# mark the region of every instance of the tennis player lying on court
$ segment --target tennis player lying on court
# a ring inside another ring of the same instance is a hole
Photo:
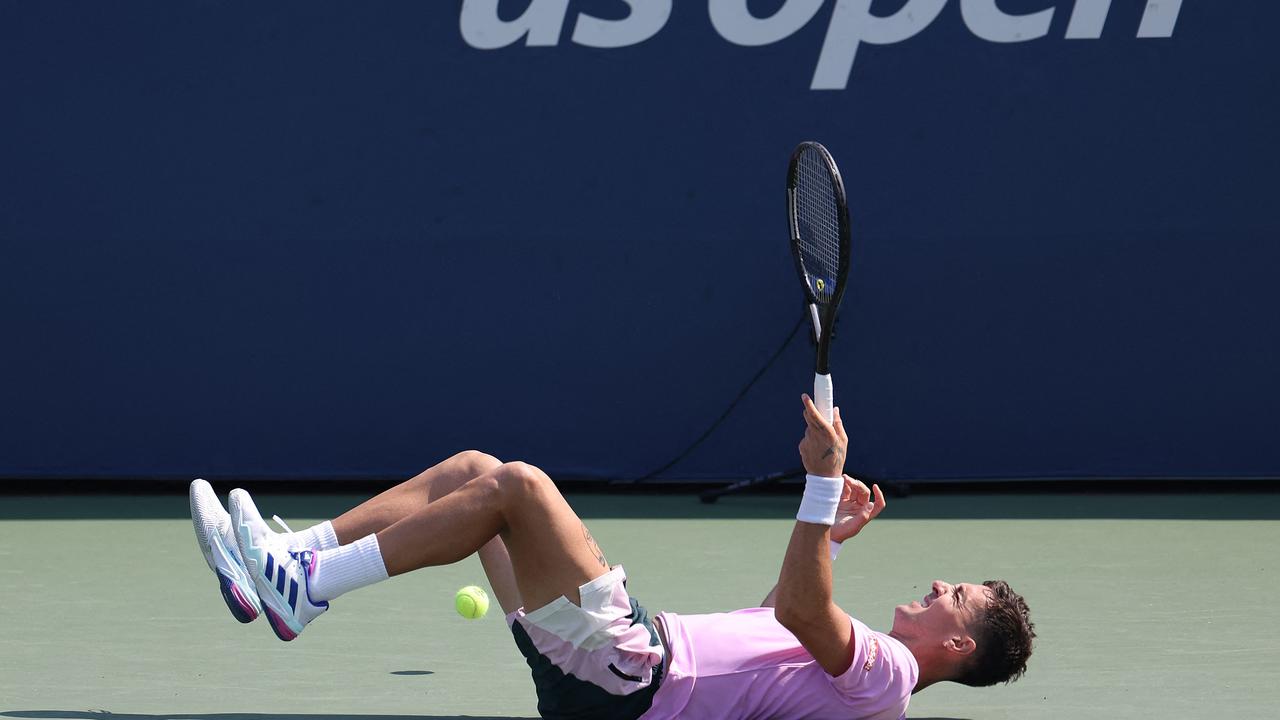
[[[589,532],[543,471],[523,463],[504,463],[477,451],[459,454],[332,520],[295,534],[270,531],[246,491],[233,490],[228,514],[203,480],[192,482],[191,501],[197,537],[233,614],[246,623],[263,610],[277,636],[289,641],[329,608],[329,601],[358,588],[420,568],[457,562],[477,552],[519,648],[531,667],[542,717],[622,720],[669,718],[870,718],[894,720],[904,717],[910,694],[943,680],[982,686],[1015,679],[1024,673],[1034,634],[1025,601],[1000,580],[980,584],[935,582],[924,599],[896,607],[891,633],[876,633],[833,603],[831,561],[838,544],[855,536],[886,507],[882,492],[842,474],[847,439],[838,412],[829,424],[805,395],[804,416],[807,427],[798,450],[809,476],[777,584],[761,607],[709,615],[648,614],[626,590],[623,566],[610,566]]]

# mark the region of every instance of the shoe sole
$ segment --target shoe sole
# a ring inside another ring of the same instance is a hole
[[[228,608],[234,617],[241,623],[249,623],[256,619],[259,613],[245,596],[236,582],[219,572],[218,574],[220,590]]]
[[[284,619],[280,617],[269,607],[264,607],[264,613],[266,614],[268,622],[276,636],[283,641],[291,641],[299,635],[292,630]]]

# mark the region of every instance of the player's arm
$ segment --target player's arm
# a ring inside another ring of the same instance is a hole
[[[804,496],[783,562],[776,591],[775,617],[790,631],[829,674],[838,675],[848,668],[851,656],[849,650],[852,630],[848,618],[833,601],[831,570],[829,555],[830,527],[834,522],[843,484],[841,480],[847,441],[837,409],[832,422],[827,422],[806,394],[803,398],[806,431],[799,446],[802,463],[808,475]]]
[[[793,531],[778,582],[775,610],[776,617],[830,675],[839,675],[848,669],[852,656],[850,651],[852,631],[848,616],[833,602],[830,562],[827,554],[829,526],[798,521]]]
[[[806,395],[804,399],[807,430],[799,448],[805,469],[816,480],[807,480],[806,493],[784,560],[778,584],[765,600],[764,606],[774,605],[777,619],[794,634],[801,643],[829,674],[838,675],[847,670],[851,657],[852,630],[848,615],[833,602],[831,567],[831,541],[842,542],[852,537],[883,510],[885,503],[878,486],[874,488],[875,499],[863,483],[842,474],[847,439],[837,409],[833,423],[826,423]],[[819,478],[839,478],[835,484],[824,484]]]
[[[881,513],[887,504],[878,485],[873,485],[869,490],[864,483],[845,474],[843,479],[845,485],[841,500],[838,506],[836,520],[830,531],[829,556],[833,563],[843,542],[857,535],[862,528]],[[760,607],[776,607],[778,587],[776,583],[761,603]]]

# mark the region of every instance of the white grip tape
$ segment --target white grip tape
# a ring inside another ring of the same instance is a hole
[[[830,558],[833,562],[837,558],[841,547],[841,543],[830,539],[829,544],[829,550]]]
[[[796,517],[798,521],[830,526],[834,524],[840,499],[843,491],[844,484],[842,476],[834,478],[811,475],[806,476],[805,487],[800,507]]]
[[[818,410],[828,422],[833,422],[834,397],[832,379],[830,374],[815,374],[814,385],[814,403]]]

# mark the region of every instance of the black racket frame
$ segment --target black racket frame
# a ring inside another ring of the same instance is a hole
[[[820,374],[829,374],[829,350],[838,310],[845,291],[851,260],[851,233],[846,193],[839,169],[829,151],[817,141],[804,141],[793,150],[788,166],[787,181],[787,209],[791,250],[796,271],[804,290],[807,304],[818,308],[817,327],[813,327],[816,346],[815,371]],[[800,157],[807,151],[817,151],[827,167],[837,208],[837,225],[839,240],[836,287],[828,301],[822,303],[814,292],[802,259],[800,231],[795,204]],[[699,496],[702,503],[714,503],[723,495],[736,493],[749,488],[771,484],[804,474],[803,467],[742,480],[724,487],[703,491]]]
[[[796,271],[804,290],[807,302],[817,307],[819,326],[814,328],[816,346],[815,371],[824,375],[829,373],[829,349],[838,309],[845,291],[851,260],[851,236],[849,214],[845,189],[840,171],[829,151],[817,141],[806,141],[799,144],[792,153],[788,167],[787,184],[787,207],[791,248]],[[802,258],[802,242],[795,204],[796,202],[800,159],[807,152],[816,152],[825,165],[829,175],[837,210],[838,256],[835,290],[827,301],[821,301],[814,292],[810,277]]]

